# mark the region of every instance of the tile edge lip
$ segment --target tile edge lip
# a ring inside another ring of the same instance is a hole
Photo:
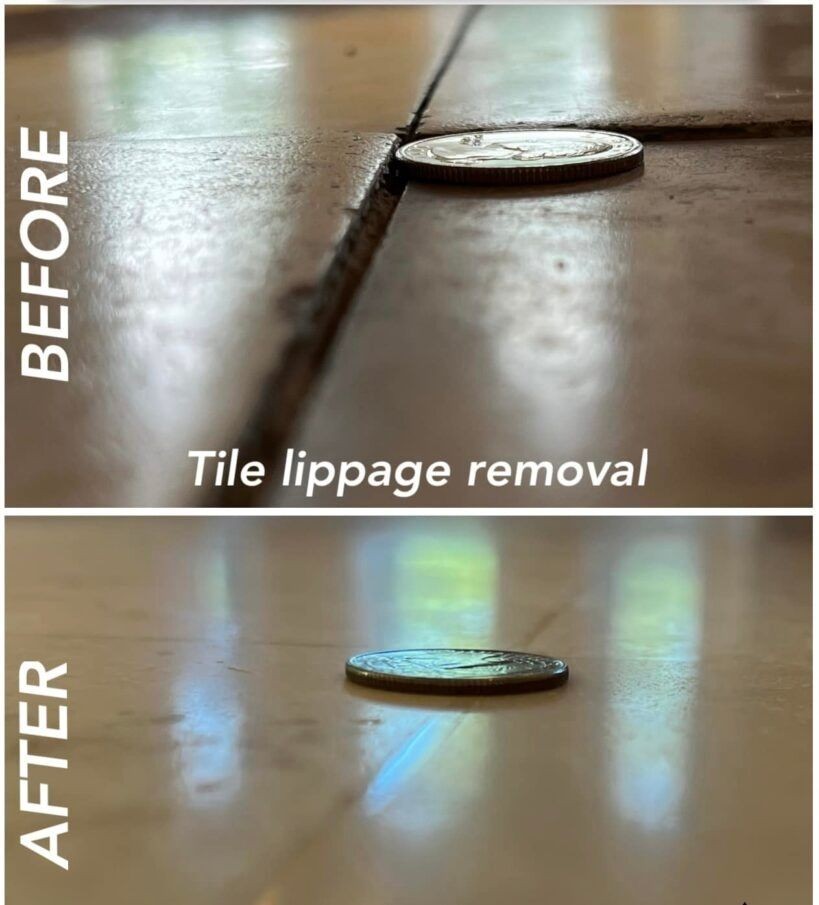
[[[415,138],[427,138],[463,132],[539,129],[576,129],[613,132],[631,136],[643,142],[661,142],[813,137],[812,116],[790,118],[738,120],[731,121],[727,116],[722,120],[716,115],[713,121],[692,123],[683,115],[665,120],[647,121],[613,121],[591,119],[576,122],[543,120],[519,121],[447,121],[420,123]]]

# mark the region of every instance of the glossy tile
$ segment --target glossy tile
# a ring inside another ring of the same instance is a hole
[[[420,902],[542,901],[544,890],[569,902],[603,898],[617,905],[724,898],[802,903],[810,887],[810,526],[808,520],[744,519],[287,519],[14,519],[8,523],[8,713],[16,719],[16,666],[24,657],[69,662],[69,742],[69,769],[53,780],[53,795],[70,806],[67,875],[17,846],[14,838],[32,823],[10,810],[8,863],[9,905],[57,898],[68,905],[190,903]],[[489,700],[393,696],[344,684],[343,660],[361,648],[456,643],[518,647],[564,656],[573,670],[569,684],[557,692]],[[14,732],[9,735],[9,778],[17,777]]]
[[[408,500],[365,484],[347,491],[344,502],[353,505],[597,505],[728,506],[809,505],[811,490],[810,401],[811,266],[810,139],[648,143],[644,171],[599,181],[551,188],[467,189],[413,183],[408,187],[322,382],[292,444],[314,460],[449,461],[455,475],[446,487],[425,488]],[[465,491],[469,461],[637,461],[643,447],[650,451],[646,487],[495,487],[484,481]],[[286,505],[336,504],[329,490],[310,499],[291,487],[268,498]]]
[[[811,11],[809,6],[719,5],[560,5],[530,6],[499,5],[482,8],[436,90],[421,130],[432,134],[465,129],[537,125],[600,127],[610,126],[653,133],[676,129],[730,128],[765,134],[809,127],[812,112]]]
[[[9,345],[7,384],[7,500],[10,505],[184,505],[203,498],[195,489],[189,449],[219,449],[236,443],[259,399],[262,385],[299,330],[308,324],[311,298],[338,245],[356,215],[393,144],[389,135],[287,134],[266,137],[150,142],[81,142],[71,147],[73,195],[67,208],[72,250],[52,270],[51,283],[70,289],[69,384],[20,377],[19,354],[27,340],[19,334],[19,305],[6,308]],[[21,260],[29,260],[15,235],[7,247],[8,295],[17,299]],[[30,207],[11,202],[6,217],[17,222]],[[10,166],[11,192],[18,170]]]
[[[164,5],[156,6],[52,9],[7,17],[7,126],[14,129],[18,123],[40,128],[68,130],[73,139],[146,140],[267,135],[285,130],[305,130],[390,133],[407,124],[463,11],[457,8],[428,6],[226,6]]]
[[[7,307],[7,426],[7,499],[10,505],[181,505],[203,501],[193,484],[188,450],[236,445],[261,398],[266,379],[277,372],[291,344],[316,330],[318,288],[370,201],[395,141],[392,130],[408,124],[462,13],[458,8],[300,8],[119,8],[47,11],[10,17],[7,38],[7,220],[17,224],[32,205],[19,203],[19,126],[69,131],[68,218],[70,249],[52,269],[51,281],[70,293],[69,385],[19,376],[22,346],[19,303]],[[23,249],[15,229],[7,230],[7,296],[18,299]]]

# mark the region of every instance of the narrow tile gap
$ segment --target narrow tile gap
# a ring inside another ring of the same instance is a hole
[[[314,290],[305,298],[302,290],[297,298],[285,299],[282,304],[299,312],[299,326],[273,371],[264,382],[257,405],[235,445],[239,449],[242,461],[255,460],[265,463],[267,480],[255,489],[242,486],[215,488],[203,505],[235,507],[262,505],[260,498],[275,483],[281,453],[295,432],[301,415],[309,404],[309,397],[320,381],[333,346],[359,287],[366,276],[402,197],[406,182],[397,172],[393,163],[396,149],[414,137],[437,87],[459,48],[479,8],[468,6],[408,126],[397,129],[390,153],[370,187],[360,209],[337,247],[330,265]]]
[[[369,189],[359,211],[340,242],[328,268],[314,290],[283,302],[286,307],[299,311],[299,327],[273,371],[264,382],[257,405],[235,444],[243,461],[256,460],[265,463],[267,480],[256,489],[242,486],[214,488],[204,505],[239,507],[263,505],[262,498],[277,481],[281,453],[289,445],[308,406],[312,394],[319,385],[355,297],[372,264],[407,185],[394,166],[396,149],[422,132],[425,136],[436,133],[422,130],[423,119],[435,93],[481,7],[467,8],[407,127],[397,128],[391,151]],[[778,123],[749,123],[702,127],[693,124],[672,126],[601,123],[593,127],[630,134],[646,142],[788,137],[811,135],[811,124],[801,121],[785,121]]]

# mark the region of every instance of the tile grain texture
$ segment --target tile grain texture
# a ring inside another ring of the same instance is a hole
[[[647,144],[644,172],[555,188],[476,189],[410,184],[295,443],[313,459],[449,460],[455,476],[445,488],[426,488],[407,501],[369,485],[349,490],[344,501],[354,505],[651,505],[674,506],[805,505],[810,498],[811,228],[811,143],[809,138],[668,142]],[[635,461],[643,447],[649,448],[649,479],[645,488],[536,486],[465,489],[469,461]],[[289,505],[333,503],[328,490],[307,501],[301,490],[278,491],[275,501]]]
[[[7,37],[7,297],[17,301],[22,248],[16,226],[31,205],[19,203],[19,127],[69,131],[69,252],[53,267],[52,283],[70,289],[69,385],[20,377],[19,302],[7,307],[7,503],[18,506],[140,506],[202,503],[203,493],[195,490],[188,449],[217,449],[235,445],[259,401],[265,377],[275,371],[290,342],[304,334],[316,290],[392,151],[395,129],[410,121],[462,12],[456,8],[170,8],[62,10],[10,16]]]
[[[294,443],[316,459],[448,460],[456,473],[449,487],[421,492],[409,505],[657,505],[670,506],[809,505],[811,497],[810,380],[811,334],[811,140],[811,115],[811,8],[803,6],[497,6],[481,8],[436,88],[419,129],[427,135],[476,128],[567,126],[614,128],[649,138],[644,173],[553,189],[470,190],[411,183]],[[464,491],[469,461],[634,461],[644,446],[650,450],[649,482],[643,490],[482,487]],[[351,505],[405,505],[391,494],[365,487],[345,495]],[[273,490],[266,500],[291,505],[335,503],[326,491],[310,502],[300,492]]]

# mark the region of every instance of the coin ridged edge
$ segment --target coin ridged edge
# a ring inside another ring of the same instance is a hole
[[[360,654],[349,658],[345,665],[345,673],[348,681],[367,687],[411,694],[465,695],[515,694],[546,690],[562,686],[569,679],[569,665],[558,658],[544,657],[563,666],[559,673],[540,676],[534,675],[525,676],[513,675],[480,679],[415,677],[411,676],[394,676],[357,667],[353,662]],[[369,655],[403,652],[399,650],[369,651]],[[511,653],[508,651],[493,649],[481,650],[485,653]]]
[[[536,167],[505,168],[454,166],[443,164],[427,164],[398,156],[399,165],[406,174],[414,179],[452,184],[513,185],[554,184],[588,180],[623,173],[639,167],[643,162],[643,149],[641,145],[634,153],[615,158],[571,164],[565,164]]]

